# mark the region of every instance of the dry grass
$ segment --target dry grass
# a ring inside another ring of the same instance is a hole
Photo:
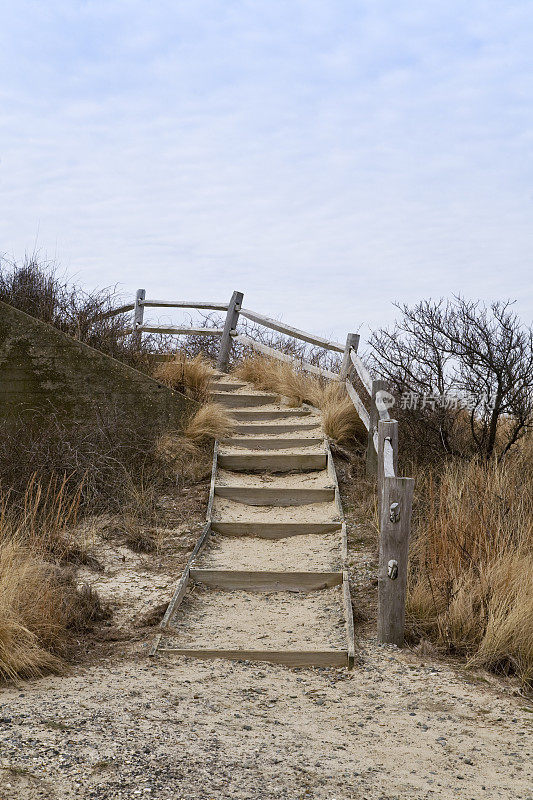
[[[185,353],[178,352],[173,359],[157,366],[153,373],[153,377],[170,387],[200,402],[205,402],[208,398],[210,382],[215,371],[208,362],[201,355],[197,355],[193,358],[188,358]]]
[[[196,482],[209,475],[211,468],[212,455],[211,446],[214,440],[224,438],[232,433],[234,426],[234,420],[226,409],[217,403],[209,402],[202,406],[185,423],[182,431],[170,431],[161,436],[156,444],[156,455],[166,468],[176,475],[178,484]]]
[[[414,632],[432,640],[447,651],[465,656],[470,664],[507,672],[515,672],[526,685],[533,682],[533,487],[531,451],[524,449],[503,463],[457,462],[446,465],[441,475],[427,468],[417,475],[418,517],[417,531],[411,549],[411,566],[408,608]]]
[[[286,398],[290,406],[299,406],[305,402],[321,410],[322,414],[324,432],[330,439],[344,445],[356,439],[365,439],[366,430],[344,388],[341,384],[326,381],[310,375],[297,367],[297,362],[293,365],[262,357],[248,357],[238,364],[233,371],[234,376],[253,384],[256,388],[274,392]]]
[[[28,489],[23,509],[18,511],[11,509],[5,496],[0,499],[0,679],[9,679],[18,676],[38,676],[48,671],[62,672],[75,644],[74,634],[85,630],[105,615],[96,594],[89,587],[78,587],[71,569],[64,566],[63,558],[72,558],[73,541],[65,534],[75,519],[75,503],[66,500],[65,487],[60,485],[55,494],[50,488],[45,492],[34,480]]]

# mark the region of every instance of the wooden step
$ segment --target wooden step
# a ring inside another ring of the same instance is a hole
[[[308,572],[284,571],[278,572],[266,571],[226,570],[191,568],[190,575],[192,579],[211,588],[226,590],[242,590],[262,592],[287,591],[296,592],[314,591],[340,585],[343,579],[342,572]]]
[[[211,525],[213,531],[230,536],[252,536],[270,539],[282,539],[290,536],[327,533],[340,530],[342,526],[341,521],[314,522],[286,523],[249,521],[243,520],[235,520],[213,519]]]
[[[309,431],[320,430],[320,421],[309,423],[305,422],[300,424],[296,419],[294,422],[282,423],[275,422],[272,424],[236,424],[234,427],[235,433],[242,435],[271,435],[269,434],[281,435],[287,433],[295,433],[303,431]]]
[[[236,409],[233,415],[236,421],[244,423],[249,422],[270,421],[296,419],[310,416],[311,412],[309,410],[288,408],[280,410],[258,410]]]
[[[273,395],[261,394],[244,394],[217,392],[213,392],[211,395],[212,400],[226,407],[234,409],[251,407],[267,405],[271,405],[276,399]]]
[[[275,488],[259,486],[255,487],[241,486],[220,485],[215,487],[215,495],[249,505],[270,506],[293,506],[334,500],[335,494],[334,488],[303,488],[295,487],[285,488],[279,487]]]
[[[273,454],[267,453],[222,453],[218,454],[218,463],[221,468],[238,471],[260,472],[258,471],[286,472],[297,470],[317,470],[326,469],[327,459],[326,453],[277,453]]]
[[[221,380],[211,382],[211,391],[216,392],[230,392],[245,387],[246,383],[230,382],[225,382]]]
[[[320,446],[323,442],[323,437],[277,438],[255,438],[234,437],[223,440],[221,443],[240,448],[255,450],[273,450],[297,448],[314,447]]]
[[[333,667],[349,667],[349,655],[347,650],[285,650],[277,651],[271,650],[217,649],[160,647],[157,652],[160,654],[164,654],[196,658],[213,659],[218,658],[236,660],[242,660],[285,665],[295,667],[310,666]]]

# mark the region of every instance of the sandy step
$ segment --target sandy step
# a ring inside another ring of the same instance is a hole
[[[215,495],[213,510],[212,529],[228,536],[255,536],[273,539],[283,538],[289,536],[325,533],[339,530],[342,524],[335,503],[331,502],[314,503],[291,507],[256,506],[239,503]]]
[[[304,409],[280,408],[275,409],[263,409],[259,410],[235,409],[233,416],[238,423],[284,420],[291,420],[311,416],[311,411]]]
[[[214,401],[228,408],[237,409],[267,405],[271,405],[276,398],[272,395],[262,394],[254,394],[214,392],[210,395]]]
[[[221,444],[244,449],[257,450],[277,450],[290,448],[317,447],[323,443],[322,437],[281,437],[233,437],[223,440]]]
[[[210,588],[222,590],[237,590],[259,592],[277,592],[281,591],[300,592],[318,591],[340,585],[342,581],[342,571],[273,571],[227,570],[198,568],[194,567],[189,571],[192,580]]]
[[[334,572],[342,570],[341,547],[341,534],[338,532],[293,536],[281,539],[254,538],[245,536],[226,536],[213,532],[209,539],[209,544],[196,559],[194,563],[194,568],[224,570],[281,571],[319,571]]]
[[[227,382],[220,380],[211,382],[211,391],[220,392],[232,392],[244,388],[247,384],[236,382]]]
[[[243,452],[221,452],[218,457],[218,462],[222,468],[233,470],[240,470],[252,472],[257,471],[288,472],[294,470],[320,470],[326,468],[327,460],[326,453],[306,452],[293,452],[281,451],[273,454],[261,452],[257,453]]]
[[[250,505],[273,506],[279,507],[286,506],[292,506],[334,500],[334,489],[319,488],[315,489],[290,489],[259,487],[220,486],[215,488],[215,495]]]
[[[342,587],[338,586],[320,591],[300,592],[277,592],[219,591],[197,586],[183,601],[178,616],[170,621],[168,646],[182,648],[244,650],[325,650],[346,648],[346,638],[343,611]]]
[[[234,428],[236,434],[246,436],[267,435],[280,436],[284,434],[308,432],[320,432],[321,428],[319,420],[311,422],[302,421],[301,423],[298,418],[293,421],[285,423],[286,422],[260,422],[256,424],[237,423]]]

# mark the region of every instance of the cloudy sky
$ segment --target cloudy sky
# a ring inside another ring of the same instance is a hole
[[[508,0],[424,0],[103,0],[20,0],[3,4],[0,13],[0,252],[17,258],[36,247],[88,287],[117,284],[126,295],[141,287],[157,298],[227,300],[233,288],[245,292],[245,305],[309,330],[343,339],[347,331],[367,332],[394,319],[392,303],[460,293],[485,300],[516,297],[519,314],[529,323],[532,317],[533,185],[533,3]]]

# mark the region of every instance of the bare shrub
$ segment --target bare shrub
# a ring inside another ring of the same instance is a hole
[[[398,398],[404,395],[432,397],[429,403],[417,404],[411,411],[395,408],[394,413],[402,423],[403,440],[418,457],[459,455],[466,457],[476,453],[485,458],[504,456],[533,425],[533,331],[523,326],[513,312],[509,301],[493,303],[489,309],[480,304],[457,297],[452,301],[422,301],[414,307],[398,306],[403,316],[392,330],[380,330],[371,337],[373,367],[391,386]]]

